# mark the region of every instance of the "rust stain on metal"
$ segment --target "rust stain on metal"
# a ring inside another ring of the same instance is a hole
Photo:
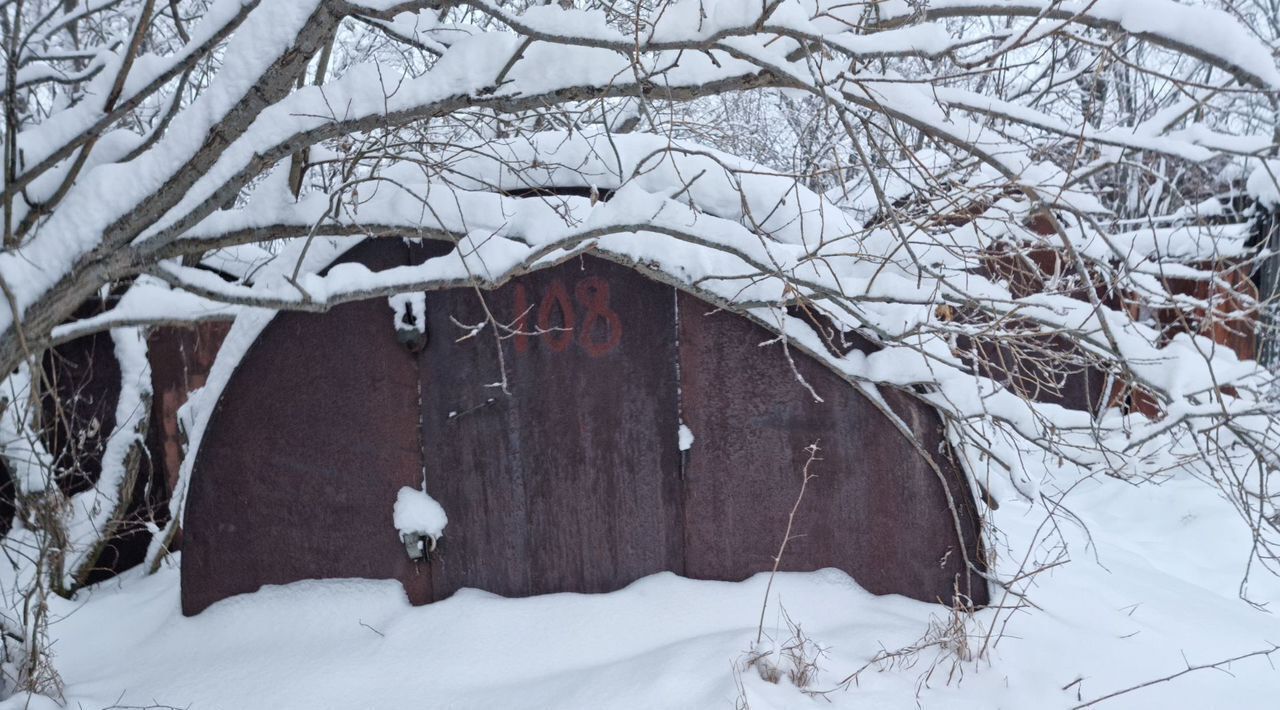
[[[1119,406],[1157,420],[1165,415],[1155,395],[1118,377],[1111,378],[1078,344],[1065,334],[1031,335],[1032,324],[1010,319],[1009,326],[1021,326],[1025,332],[1017,338],[1007,338],[1002,341],[962,336],[957,340],[961,350],[977,349],[976,366],[980,373],[1003,383],[1020,395],[1033,400],[1097,413],[1103,407]],[[1257,286],[1250,277],[1248,266],[1232,259],[1190,263],[1190,267],[1214,274],[1213,280],[1160,277],[1167,294],[1188,297],[1207,304],[1191,308],[1153,307],[1150,314],[1161,330],[1161,347],[1179,333],[1200,334],[1233,350],[1243,360],[1257,356]],[[1088,268],[1084,273],[1058,249],[1039,247],[1016,250],[1009,244],[998,244],[982,253],[980,274],[1006,285],[1016,298],[1047,292],[1051,280],[1073,285],[1064,294],[1087,303],[1092,297],[1107,307],[1128,312],[1135,321],[1141,319],[1141,296],[1115,288],[1099,267]],[[1222,394],[1235,397],[1234,389],[1225,387]]]

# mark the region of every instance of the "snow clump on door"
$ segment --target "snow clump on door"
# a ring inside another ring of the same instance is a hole
[[[430,547],[434,548],[436,543],[442,536],[448,521],[447,516],[442,506],[424,491],[406,486],[399,490],[393,511],[393,522],[402,537],[425,537],[431,541]]]

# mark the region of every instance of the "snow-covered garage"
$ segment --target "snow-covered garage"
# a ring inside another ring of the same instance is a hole
[[[940,418],[926,405],[887,387],[870,397],[778,335],[633,268],[591,256],[580,256],[486,292],[463,288],[412,298],[364,300],[317,314],[244,314],[234,326],[201,400],[207,423],[196,413],[193,464],[183,526],[183,609],[189,615],[231,595],[304,578],[399,578],[413,602],[425,603],[470,586],[510,596],[558,592],[602,592],[663,570],[701,579],[738,580],[770,569],[786,536],[781,570],[842,569],[869,590],[946,603],[983,604],[987,600],[974,508],[967,483],[943,440]],[[424,487],[448,517],[442,538],[417,542],[393,524],[398,491]],[[385,237],[364,241],[338,259],[377,270],[418,262],[442,249]],[[875,349],[857,334],[829,332],[833,350]]]

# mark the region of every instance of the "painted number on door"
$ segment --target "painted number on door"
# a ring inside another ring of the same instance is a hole
[[[571,294],[563,279],[557,278],[549,283],[536,302],[531,302],[529,290],[522,282],[513,286],[514,311],[517,316],[515,327],[518,332],[514,337],[515,350],[519,354],[527,353],[535,342],[557,353],[566,352],[575,342],[590,357],[599,357],[613,351],[621,342],[623,327],[620,317],[611,308],[609,283],[600,277],[592,276],[575,281]]]

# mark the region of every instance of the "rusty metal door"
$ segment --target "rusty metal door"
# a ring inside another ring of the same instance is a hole
[[[937,461],[946,483],[867,400],[819,363],[796,352],[796,367],[827,401],[818,404],[797,382],[778,347],[755,347],[772,335],[743,318],[720,311],[623,266],[585,256],[482,294],[465,288],[426,295],[427,348],[415,357],[397,339],[385,299],[348,304],[322,315],[282,314],[264,331],[228,384],[206,433],[191,483],[182,571],[184,613],[196,613],[214,601],[267,584],[326,577],[397,578],[416,604],[445,597],[465,586],[510,596],[612,590],[665,569],[696,578],[737,580],[770,569],[799,487],[806,446],[816,441],[822,449],[782,569],[840,568],[871,591],[949,602],[954,582],[983,604],[986,587],[964,571],[962,550],[976,560],[978,545],[971,500],[959,469],[941,454],[941,425],[933,410],[897,392],[884,394]],[[449,514],[443,545],[429,565],[410,562],[391,521],[392,506],[400,486],[419,486],[425,475],[427,491]],[[420,261],[443,250],[406,246],[398,240],[370,240],[344,258],[378,269]],[[691,451],[679,452],[678,431],[682,418],[696,436]],[[960,536],[945,499],[948,489],[960,504]]]
[[[182,568],[183,610],[189,616],[230,595],[253,591],[265,584],[281,584],[309,578],[355,577],[402,580],[412,601],[423,603],[430,597],[428,574],[408,560],[391,517],[399,487],[421,485],[422,451],[418,427],[418,359],[396,340],[391,307],[384,298],[339,305],[326,314],[280,313],[264,330],[229,381],[208,425],[191,479],[184,534]],[[409,248],[399,239],[369,239],[341,259],[381,269],[407,264]]]
[[[673,291],[625,267],[586,256],[558,267],[530,274],[483,296],[492,314],[514,331],[497,333],[491,323],[469,337],[463,326],[485,323],[485,310],[479,293],[461,289],[427,296],[431,343],[424,353],[421,388],[427,488],[450,516],[442,555],[431,566],[436,599],[467,585],[510,596],[569,591],[596,592],[612,590],[653,572],[682,569],[681,496],[678,468]],[[500,388],[504,368],[509,395]]]
[[[802,571],[831,567],[844,570],[874,594],[898,593],[921,600],[950,602],[954,579],[981,604],[986,601],[985,586],[975,577],[972,585],[962,562],[962,547],[976,559],[977,535],[970,508],[962,509],[964,540],[957,535],[939,478],[915,449],[869,401],[823,365],[793,350],[796,369],[825,401],[817,402],[796,378],[779,345],[755,347],[776,336],[744,318],[718,310],[687,294],[680,294],[680,366],[683,416],[696,440],[685,458],[686,576],[734,581],[771,568],[800,489],[809,444],[820,447],[801,503],[780,569]],[[955,497],[963,503],[970,499],[959,469],[939,454],[941,428],[935,412],[899,393],[885,394],[912,427],[925,451],[935,453]]]

